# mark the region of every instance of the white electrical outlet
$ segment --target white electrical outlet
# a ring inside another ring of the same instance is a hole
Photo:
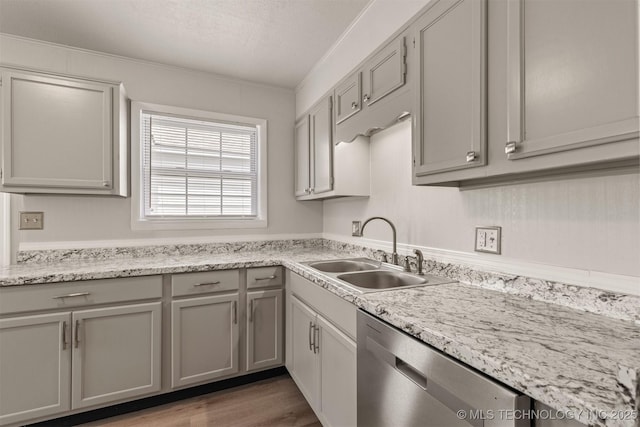
[[[361,222],[359,221],[352,221],[352,236],[357,237],[361,237]]]
[[[475,246],[475,251],[480,252],[484,252],[496,254],[501,254],[501,227],[493,226],[487,226],[485,227],[476,227]]]

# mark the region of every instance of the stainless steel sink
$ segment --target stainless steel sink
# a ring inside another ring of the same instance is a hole
[[[380,270],[378,271],[367,271],[363,272],[337,275],[337,279],[342,280],[355,286],[361,288],[378,290],[425,284],[429,281],[422,277],[395,271]]]
[[[428,274],[424,275],[419,275],[403,272],[401,267],[365,258],[352,258],[350,259],[341,259],[306,262],[304,264],[325,274],[340,282],[342,286],[347,287],[357,292],[364,293],[406,288],[429,285],[435,285],[454,282],[456,281]]]
[[[354,272],[379,269],[380,264],[368,259],[348,259],[342,260],[324,261],[309,263],[309,266],[323,272],[336,273]]]

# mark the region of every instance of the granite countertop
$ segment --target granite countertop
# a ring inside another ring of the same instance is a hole
[[[307,261],[363,256],[361,252],[312,247],[291,249],[279,248],[223,253],[172,255],[44,263],[36,262],[0,268],[0,286],[11,286],[58,282],[276,265],[282,265],[346,300],[497,380],[587,424],[599,426],[640,426],[637,415],[640,393],[640,327],[632,321],[625,321],[473,285],[456,283],[363,294],[341,285],[338,281],[301,263]]]

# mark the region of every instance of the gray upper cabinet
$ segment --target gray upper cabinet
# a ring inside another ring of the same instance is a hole
[[[414,183],[420,183],[421,176],[485,165],[487,161],[486,150],[486,0],[438,0],[414,25],[415,52],[413,73],[415,78],[415,102],[413,118],[413,147]]]
[[[332,115],[332,97],[329,96],[322,99],[309,113],[310,131],[310,145],[312,149],[311,175],[312,181],[312,186],[311,193],[318,194],[332,190],[333,186],[332,164],[333,150],[333,143],[332,132],[333,128]]]
[[[509,160],[516,160],[638,138],[638,39],[637,0],[597,0],[586,2],[565,2],[520,0],[507,2],[507,66],[509,83],[507,87],[508,117],[508,133],[505,150]],[[581,161],[580,154],[576,154],[576,160]]]
[[[493,0],[487,8],[486,104],[478,90],[485,81],[478,67],[478,44],[469,43],[469,36],[481,36],[476,23],[485,21],[467,0],[439,0],[428,8],[416,23],[416,66],[423,74],[416,81],[416,93],[422,97],[417,103],[414,118],[414,154],[416,158],[414,184],[470,187],[560,178],[587,174],[637,171],[640,151],[638,92],[638,2],[634,0],[596,0],[580,2],[529,0]],[[486,151],[483,152],[484,123],[482,108],[486,108]],[[437,40],[445,42],[450,52],[438,50]],[[471,168],[465,167],[466,152],[473,152],[469,157]],[[473,74],[462,75],[459,70],[472,70]]]
[[[1,191],[20,193],[61,193],[66,194],[127,195],[126,102],[122,86],[118,83],[100,82],[7,68],[1,68],[2,96],[2,170]]]
[[[412,99],[407,71],[409,61],[407,46],[407,38],[408,32],[405,30],[375,52],[360,65],[355,71],[340,82],[334,89],[336,117],[335,116],[336,129],[335,142],[351,142],[358,136],[368,136],[397,122],[398,118],[407,118],[411,110]]]
[[[359,71],[349,76],[335,88],[335,119],[336,125],[342,122],[361,111],[362,107],[361,97],[362,95],[362,73]]]
[[[380,50],[365,64],[363,72],[363,88],[362,102],[367,105],[372,105],[391,93],[405,84],[406,68],[406,49],[404,37],[399,37]]]
[[[294,193],[296,197],[309,195],[311,187],[310,182],[310,163],[311,159],[310,152],[309,115],[306,115],[296,123],[295,130],[294,150],[295,160],[295,186]]]

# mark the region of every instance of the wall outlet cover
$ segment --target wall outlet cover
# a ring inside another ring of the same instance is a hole
[[[501,253],[501,227],[495,226],[480,226],[476,227],[475,240],[475,251],[488,253],[499,254]]]
[[[20,212],[20,217],[19,230],[43,230],[43,222],[44,212]]]
[[[361,237],[361,221],[352,221],[352,236],[357,237]]]

